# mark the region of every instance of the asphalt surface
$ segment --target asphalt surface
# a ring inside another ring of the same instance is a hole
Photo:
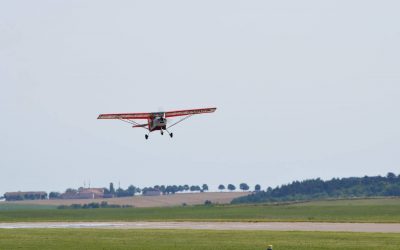
[[[246,222],[32,222],[26,223],[19,222],[17,223],[0,223],[0,229],[45,228],[87,228],[110,229],[181,229],[204,230],[258,230],[281,231],[323,231],[346,232],[369,232],[392,233],[400,233],[400,224],[396,223],[325,223],[303,222],[258,222],[254,223]]]

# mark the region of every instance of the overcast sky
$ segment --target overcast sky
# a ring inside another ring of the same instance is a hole
[[[400,1],[231,1],[40,1],[0,1],[0,192],[23,190],[63,191],[70,186],[76,188],[90,181],[92,187],[103,187],[112,182],[124,188],[131,184],[141,187],[158,184],[209,184],[213,190],[219,184],[246,182],[252,186],[258,183],[264,188],[303,179],[320,177],[326,178],[385,174],[390,171],[400,174]],[[144,138],[145,129],[133,129],[127,124],[117,121],[96,119],[99,113],[138,112],[207,107],[218,107],[217,113],[196,116],[173,128],[174,139],[153,132],[147,142]]]

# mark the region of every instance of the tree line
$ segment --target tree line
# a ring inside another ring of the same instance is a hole
[[[389,172],[386,176],[371,176],[343,178],[335,178],[325,181],[320,179],[320,178],[301,181],[294,181],[289,184],[279,186],[275,188],[268,187],[267,189],[262,191],[253,193],[247,196],[234,199],[231,203],[246,203],[271,202],[305,200],[310,200],[332,198],[344,198],[382,196],[400,196],[400,175],[397,176],[393,173]]]
[[[133,196],[137,194],[145,194],[148,192],[159,192],[165,195],[168,194],[173,194],[181,192],[189,192],[187,191],[196,192],[204,192],[209,190],[208,185],[204,183],[202,186],[196,185],[156,185],[152,187],[147,187],[141,188],[131,185],[126,189],[121,188],[115,189],[113,183],[110,183],[109,188],[104,188],[104,193],[113,195],[117,197]]]
[[[116,189],[111,181],[108,188],[104,188],[104,196],[115,197],[125,197],[134,196],[140,194],[145,194],[149,192],[158,192],[164,195],[187,192],[205,192],[210,190],[208,184],[196,185],[190,185],[186,184],[182,185],[157,185],[149,187],[140,188],[133,185],[129,185],[126,189],[120,187]],[[220,184],[217,188],[221,191],[229,190],[230,191],[235,191],[237,187],[233,184],[228,184],[226,188],[224,184]],[[61,193],[57,192],[49,192],[49,199],[56,199],[61,197]],[[65,193],[70,194],[75,194],[79,192],[83,187],[76,189],[70,188],[66,189]],[[240,183],[239,188],[243,191],[248,191],[251,187],[245,183]],[[254,188],[255,191],[260,191],[261,187],[258,183]]]
[[[226,189],[230,191],[234,191],[236,190],[236,186],[233,184],[228,184],[225,188],[225,185],[224,184],[220,184],[218,187],[219,190],[222,191],[226,190]],[[249,191],[250,187],[248,184],[244,183],[240,183],[239,185],[239,189],[241,189],[243,191]],[[260,184],[256,184],[254,188],[254,191],[260,191],[261,189],[261,188]]]
[[[140,193],[144,194],[149,191],[158,191],[164,195],[179,193],[186,192],[204,192],[209,191],[209,187],[207,183],[200,186],[198,185],[187,185],[189,184],[181,185],[156,185],[152,187],[147,187],[141,188],[131,185],[125,190],[121,188],[115,190],[112,182],[108,188],[104,188],[106,194],[113,194],[118,197],[130,196],[134,196],[136,194],[140,194]],[[217,187],[221,191],[229,190],[230,191],[235,191],[237,187],[233,184],[228,184],[226,189],[222,183]],[[240,183],[239,188],[243,191],[248,191],[251,187],[245,183]],[[253,190],[260,191],[261,187],[258,183]]]

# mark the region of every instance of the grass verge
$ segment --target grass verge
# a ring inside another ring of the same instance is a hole
[[[260,231],[217,231],[195,230],[144,230],[90,229],[0,229],[0,249],[124,249],[222,249],[265,249],[271,243],[274,250],[284,249],[289,250],[294,249],[298,250],[329,249],[400,249],[400,234],[364,233],[342,233],[320,232],[282,232]]]
[[[400,199],[373,199],[371,200],[355,200],[323,201],[278,205],[241,205],[207,206],[169,207],[159,208],[128,208],[80,209],[28,209],[0,210],[0,222],[18,222],[63,221],[251,221],[298,221],[321,222],[371,222],[400,223]]]

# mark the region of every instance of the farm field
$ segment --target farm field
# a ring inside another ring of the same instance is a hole
[[[142,230],[70,229],[0,229],[0,249],[116,249],[223,249],[265,249],[271,243],[274,250],[284,249],[289,250],[294,249],[298,250],[327,249],[400,249],[400,234],[362,233],[305,232],[242,231],[218,231],[196,230]]]
[[[180,206],[184,203],[188,205],[198,205],[203,204],[207,200],[217,204],[228,204],[235,198],[250,194],[247,192],[204,192],[202,193],[184,193],[156,196],[139,196],[115,198],[99,199],[63,199],[41,200],[29,200],[6,202],[3,204],[18,205],[27,204],[32,205],[55,206],[61,205],[82,204],[93,202],[99,202],[105,201],[109,204],[124,205],[130,205],[136,207],[157,207]]]
[[[50,205],[43,205],[27,204],[23,204],[8,202],[1,202],[0,205],[0,211],[9,210],[41,210],[46,209],[44,210],[52,209],[56,209],[57,207],[58,206]]]
[[[228,205],[203,206],[190,206],[147,208],[113,208],[91,209],[28,209],[4,210],[0,209],[0,222],[36,222],[59,221],[236,221],[259,222],[264,221],[303,222],[365,222],[388,223],[400,223],[400,199],[381,198],[381,199],[340,200],[332,201],[319,201],[289,204]]]

